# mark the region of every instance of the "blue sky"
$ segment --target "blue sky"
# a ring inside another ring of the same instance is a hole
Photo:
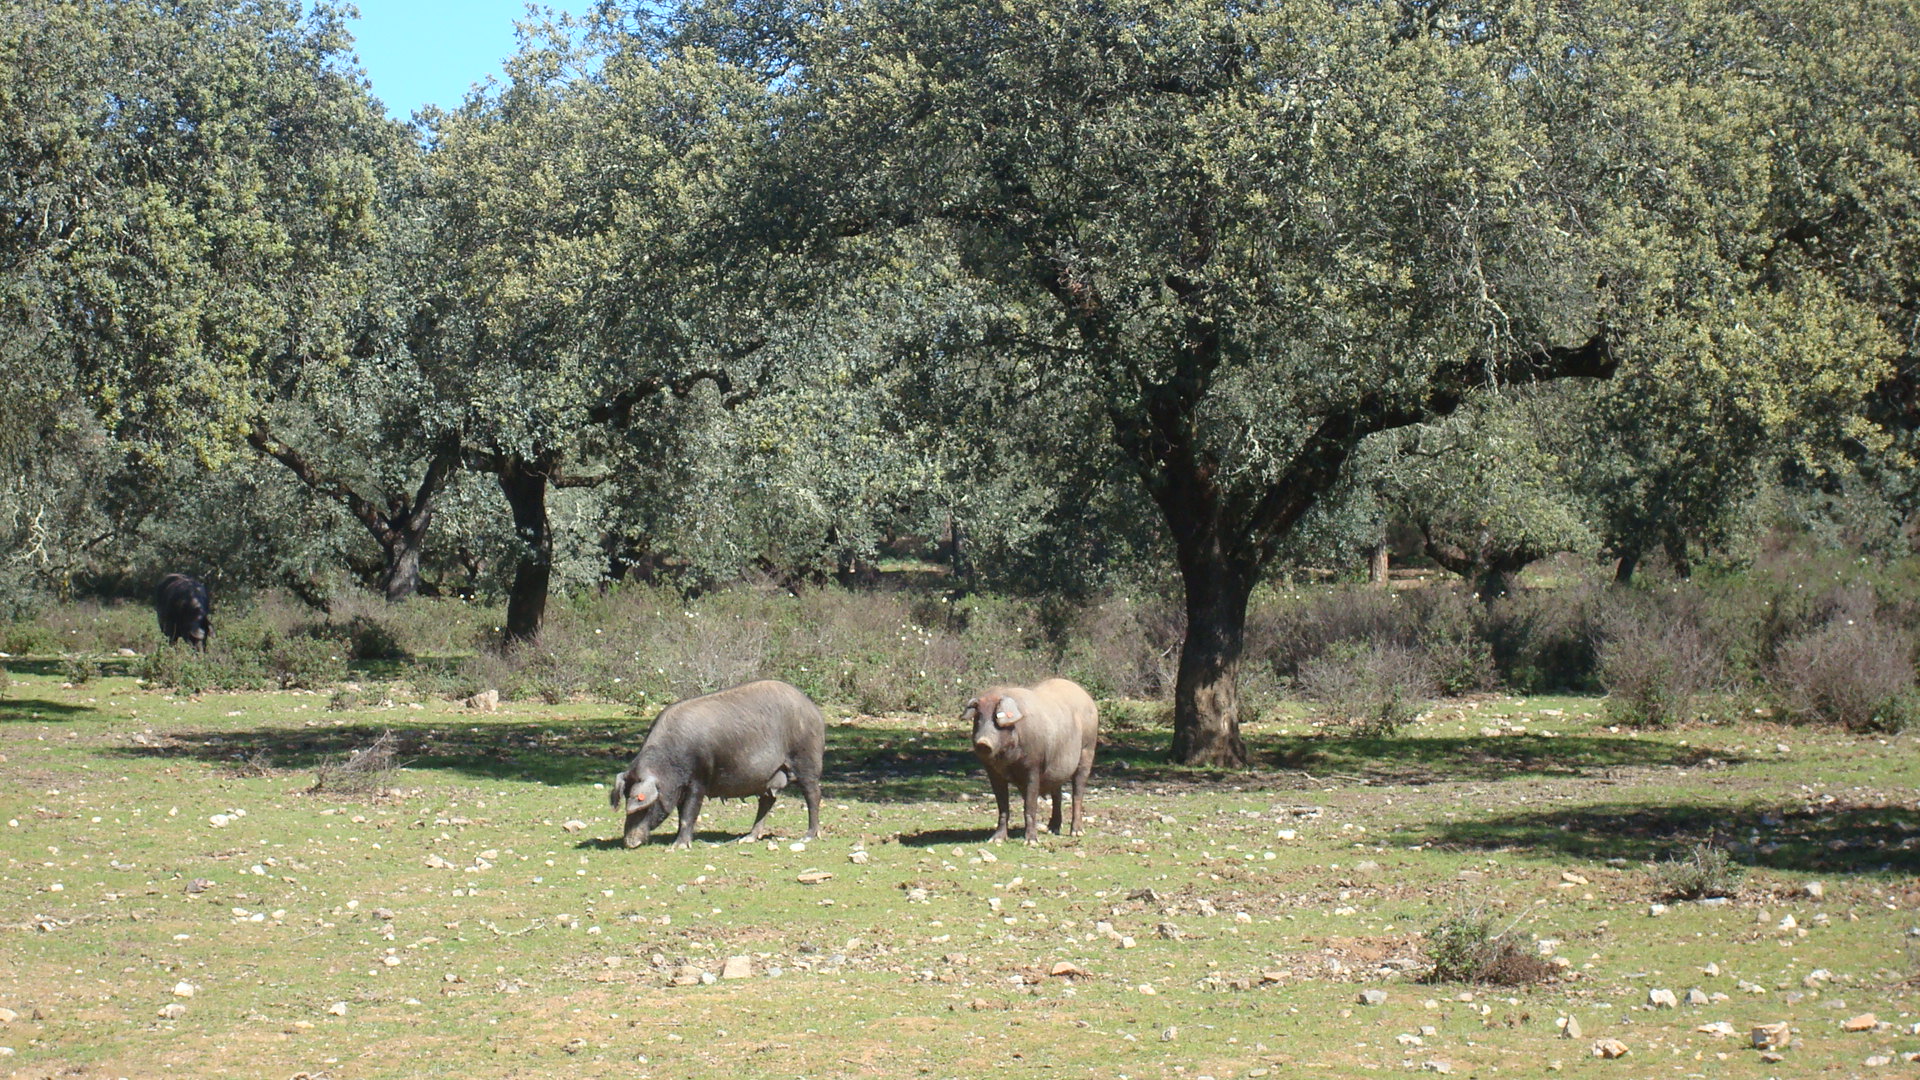
[[[526,14],[525,0],[355,0],[361,16],[350,24],[355,40],[355,50],[376,94],[393,116],[404,121],[423,105],[434,104],[449,109],[458,105],[471,85],[501,71],[501,62],[515,50],[514,22]],[[550,0],[543,6],[574,13],[585,12],[591,0]]]

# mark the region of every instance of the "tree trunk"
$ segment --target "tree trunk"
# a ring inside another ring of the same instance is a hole
[[[1199,556],[1181,559],[1186,596],[1187,630],[1181,653],[1175,692],[1175,726],[1172,750],[1173,760],[1190,765],[1245,767],[1250,761],[1239,730],[1238,674],[1243,647],[1247,605],[1256,573],[1234,566],[1223,556]]]
[[[1623,587],[1631,585],[1641,554],[1640,550],[1636,547],[1623,549],[1620,555],[1614,578],[1614,585]]]
[[[530,640],[537,636],[544,615],[551,575],[553,547],[546,504],[549,477],[547,469],[515,456],[504,461],[497,474],[500,487],[512,511],[516,535],[522,545],[510,591],[504,639],[510,644]]]
[[[1676,577],[1682,580],[1691,579],[1692,565],[1687,539],[1676,531],[1669,531],[1664,539],[1663,547]]]
[[[1383,538],[1369,549],[1369,583],[1378,587],[1389,587],[1390,581],[1389,546]]]
[[[950,558],[951,576],[955,588],[971,591],[971,562],[968,556],[965,531],[957,515],[949,513]]]
[[[1517,575],[1532,561],[1531,552],[1496,555],[1487,562],[1475,579],[1475,590],[1483,604],[1490,606],[1497,600],[1517,590]]]
[[[392,604],[403,601],[419,592],[421,581],[421,563],[427,523],[423,521],[415,528],[394,528],[383,540],[384,566],[379,583],[386,600]]]

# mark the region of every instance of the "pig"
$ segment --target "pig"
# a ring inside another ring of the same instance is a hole
[[[1039,801],[1042,795],[1052,795],[1051,831],[1059,835],[1062,822],[1062,786],[1071,781],[1072,801],[1071,834],[1080,834],[1085,787],[1093,764],[1097,740],[1097,706],[1085,690],[1072,681],[1055,677],[1031,687],[992,687],[967,702],[961,717],[973,724],[973,750],[985,767],[998,804],[998,822],[990,843],[1007,839],[1010,815],[1009,781],[1020,784],[1025,803],[1025,840],[1037,841]]]
[[[705,798],[758,797],[758,812],[744,843],[762,839],[777,792],[791,784],[797,785],[808,807],[807,841],[818,836],[820,793],[825,725],[821,712],[802,691],[784,681],[762,680],[675,702],[659,713],[630,767],[614,778],[611,805],[625,810],[624,843],[629,849],[646,845],[652,830],[677,808],[680,824],[673,848],[690,848],[699,811]]]
[[[209,589],[203,582],[175,572],[164,576],[156,590],[154,604],[161,631],[171,644],[184,638],[191,647],[204,651],[211,635],[211,601]]]

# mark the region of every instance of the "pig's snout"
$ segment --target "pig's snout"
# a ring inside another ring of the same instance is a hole
[[[630,849],[644,846],[649,842],[650,832],[645,811],[627,814],[623,840],[624,846]]]

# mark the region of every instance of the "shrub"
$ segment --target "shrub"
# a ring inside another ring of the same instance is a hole
[[[265,651],[267,672],[281,688],[317,690],[345,680],[347,668],[338,643],[311,637],[292,637],[273,642]]]
[[[1913,640],[1908,633],[1861,612],[1858,618],[1838,614],[1823,626],[1788,639],[1778,649],[1768,679],[1789,715],[1799,720],[1839,724],[1856,731],[1899,731],[1915,719]]]
[[[170,689],[189,695],[197,695],[215,686],[212,667],[205,655],[186,646],[175,643],[159,647],[140,659],[134,668],[135,675],[152,686]]]
[[[76,686],[80,686],[90,682],[101,675],[101,666],[98,660],[90,656],[68,653],[61,657],[59,668],[60,675],[63,680]]]
[[[323,763],[316,768],[315,780],[308,792],[342,795],[379,795],[387,790],[397,763],[398,742],[391,730],[386,730],[368,746],[350,750],[341,760]]]
[[[1600,584],[1589,582],[1551,590],[1533,590],[1511,593],[1495,601],[1487,610],[1484,631],[1499,679],[1514,691],[1531,694],[1554,692],[1589,692],[1599,687],[1597,650],[1605,590]]]
[[[1402,605],[1411,613],[1415,628],[1415,642],[1439,691],[1453,696],[1491,689],[1499,681],[1491,646],[1486,637],[1483,609],[1464,586],[1433,586],[1403,593]]]
[[[1603,637],[1598,652],[1601,683],[1608,693],[1607,710],[1621,723],[1653,727],[1689,717],[1698,698],[1718,684],[1722,669],[1721,658],[1687,607],[1670,596],[1660,598],[1624,597],[1609,609],[1603,621]]]
[[[1308,664],[1339,646],[1412,646],[1418,635],[1412,614],[1395,592],[1369,588],[1334,587],[1261,594],[1249,608],[1246,656],[1265,660],[1276,677],[1284,681],[1297,681]]]
[[[1179,605],[1165,598],[1138,599],[1124,594],[1112,594],[1075,608],[1060,622],[1057,636],[1059,673],[1081,684],[1096,698],[1111,699],[1170,700],[1176,680],[1185,616]]]
[[[1528,942],[1518,941],[1510,926],[1506,931],[1495,930],[1495,920],[1481,908],[1476,907],[1449,915],[1426,932],[1426,950],[1431,969],[1425,980],[1431,982],[1460,982],[1513,986],[1545,981],[1554,975],[1554,967]]]
[[[1662,861],[1653,868],[1653,877],[1660,897],[1668,899],[1698,899],[1710,897],[1730,897],[1736,894],[1744,869],[1733,862],[1728,851],[1720,845],[1701,843],[1693,845],[1686,856]]]
[[[1297,684],[1303,697],[1322,706],[1328,718],[1351,725],[1357,735],[1372,737],[1390,735],[1413,719],[1431,697],[1435,686],[1424,659],[1412,651],[1397,646],[1344,643],[1329,649],[1321,656],[1303,665]]]
[[[342,634],[347,644],[347,651],[355,660],[405,660],[409,654],[392,628],[382,621],[370,615],[356,614],[349,618],[342,629]]]
[[[60,654],[64,649],[64,644],[59,635],[49,628],[35,623],[13,623],[0,630],[0,651],[16,656]]]

